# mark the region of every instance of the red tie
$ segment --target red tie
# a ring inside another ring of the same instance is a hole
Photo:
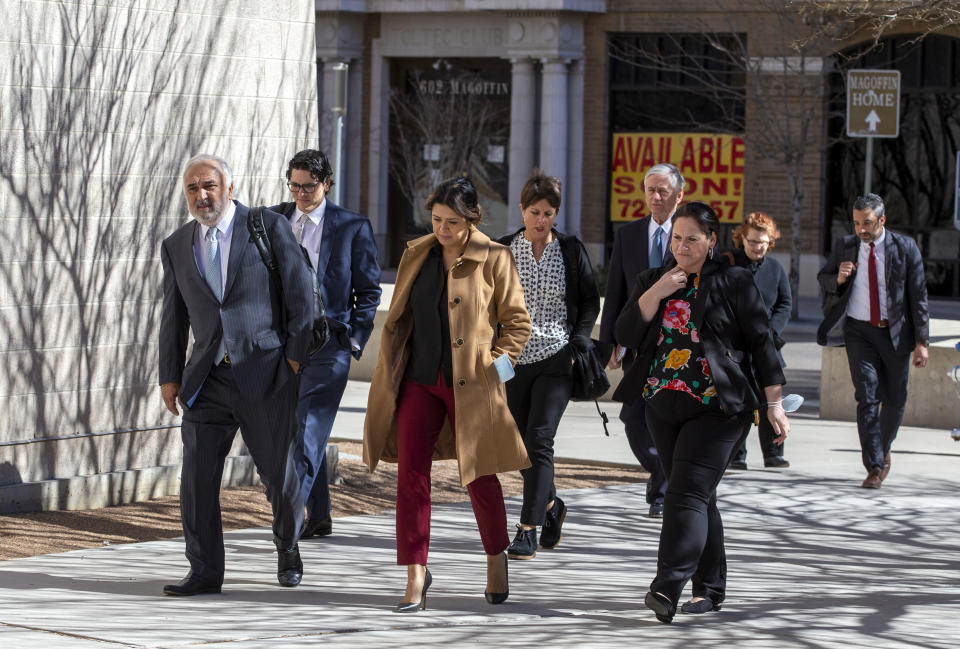
[[[870,243],[870,249],[868,265],[869,283],[870,315],[870,324],[874,326],[879,326],[881,319],[881,315],[877,274],[877,264],[874,243]]]

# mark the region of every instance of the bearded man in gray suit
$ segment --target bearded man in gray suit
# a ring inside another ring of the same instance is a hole
[[[186,205],[194,218],[162,242],[163,294],[159,352],[159,378],[163,401],[170,412],[179,416],[178,404],[183,407],[182,435],[181,514],[190,571],[181,582],[164,586],[164,594],[184,596],[220,592],[224,576],[224,549],[218,494],[225,460],[238,427],[264,484],[274,513],[273,532],[278,554],[278,580],[283,587],[299,585],[303,569],[297,545],[304,509],[294,463],[296,425],[297,375],[312,334],[313,308],[310,269],[284,218],[265,209],[262,220],[279,265],[278,282],[267,270],[248,230],[249,208],[233,200],[233,177],[227,162],[216,156],[202,153],[187,162],[183,176]],[[188,331],[193,331],[193,346],[188,360]]]

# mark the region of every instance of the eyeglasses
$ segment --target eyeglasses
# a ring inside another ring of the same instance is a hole
[[[286,182],[287,186],[292,193],[302,192],[308,194],[314,193],[320,185],[320,183],[301,184],[293,182]]]
[[[772,242],[769,240],[756,240],[746,239],[746,243],[756,246],[767,246]]]

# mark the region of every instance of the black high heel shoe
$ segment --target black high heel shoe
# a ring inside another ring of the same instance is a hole
[[[427,568],[423,586],[421,592],[421,598],[419,602],[411,602],[401,601],[393,611],[397,613],[408,613],[417,612],[421,610],[426,610],[426,606],[427,592],[432,583],[432,575]]]
[[[505,551],[502,556],[504,561],[504,567],[507,584],[507,591],[500,593],[493,593],[485,591],[484,595],[487,602],[493,605],[500,604],[507,600],[509,593],[509,580],[508,567],[509,565],[508,556]]]
[[[661,622],[666,624],[670,624],[676,612],[676,606],[664,595],[658,592],[649,591],[645,597],[645,605],[655,613],[657,619]]]

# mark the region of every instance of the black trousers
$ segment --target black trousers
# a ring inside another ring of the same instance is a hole
[[[705,406],[688,394],[663,389],[647,403],[646,418],[668,480],[658,555],[657,574],[649,589],[664,594],[676,605],[687,581],[693,579],[693,596],[710,597],[716,604],[725,598],[726,562],[722,522],[717,505],[716,489],[733,454],[744,435],[745,423],[752,419],[752,412],[728,415],[715,406]]]
[[[286,371],[288,380],[263,400],[252,400],[239,392],[229,366],[220,365],[213,368],[207,377],[193,406],[184,410],[181,434],[184,446],[180,498],[182,523],[186,544],[186,555],[193,573],[222,583],[225,569],[223,539],[219,494],[224,463],[238,428],[266,487],[266,495],[272,507],[274,541],[279,550],[287,550],[296,543],[304,517],[304,507],[294,461],[297,425],[295,413],[297,398],[297,380],[287,366],[279,371]]]
[[[847,318],[844,327],[844,340],[857,403],[857,422],[864,466],[868,470],[883,467],[885,455],[889,452],[903,418],[907,396],[907,387],[911,349],[894,350],[888,329],[875,327],[868,323]]]
[[[646,400],[639,398],[632,402],[623,404],[619,417],[624,424],[626,436],[632,452],[641,465],[651,474],[646,486],[645,495],[647,504],[662,503],[667,489],[667,479],[658,453],[647,425],[645,416]]]
[[[776,434],[767,416],[767,409],[765,404],[759,408],[759,418],[758,433],[762,451],[764,458],[782,456],[784,445],[775,443]],[[746,424],[745,437],[744,441],[739,447],[735,454],[735,458],[746,462],[747,453],[745,440],[753,423],[752,420]]]
[[[544,525],[546,506],[556,495],[554,480],[554,456],[553,443],[560,420],[570,399],[572,384],[571,354],[568,347],[564,347],[561,351],[541,361],[515,366],[515,375],[506,385],[508,406],[514,418],[526,448],[532,466],[521,471],[524,483],[523,500],[520,523],[530,525]]]

